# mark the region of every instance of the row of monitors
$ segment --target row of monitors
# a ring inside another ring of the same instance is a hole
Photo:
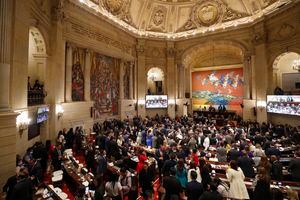
[[[267,104],[266,106],[267,112],[272,113],[284,114],[300,116],[300,95],[268,95],[267,98]]]

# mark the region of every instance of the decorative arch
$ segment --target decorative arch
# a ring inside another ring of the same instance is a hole
[[[282,88],[283,87],[283,83],[282,74],[287,73],[287,74],[292,73],[298,73],[298,71],[292,69],[282,68],[282,66],[280,66],[280,64],[285,64],[280,62],[283,62],[291,64],[292,60],[289,61],[289,59],[299,59],[300,57],[300,53],[299,53],[295,51],[287,51],[280,54],[276,57],[272,59],[273,62],[269,64],[269,85],[270,85],[269,89],[270,91],[268,92],[271,92],[278,86]]]
[[[150,78],[151,80],[151,75],[152,77],[155,73],[157,76],[156,80],[163,81],[165,77],[164,72],[161,68],[157,67],[154,67],[150,68],[147,72],[147,78]]]
[[[29,39],[32,40],[32,41],[35,46],[33,53],[41,55],[47,55],[47,52],[45,40],[43,35],[39,29],[33,26],[32,25],[29,29],[29,35],[30,33]]]
[[[196,60],[204,59],[208,60],[209,59],[213,59],[215,55],[218,55],[218,57],[228,58],[232,60],[230,63],[224,63],[227,64],[234,64],[243,63],[243,58],[245,54],[247,54],[248,50],[244,45],[238,42],[229,40],[218,40],[216,41],[209,41],[195,45],[192,46],[186,49],[183,53],[181,57],[181,61],[183,65],[187,68],[194,64],[198,61]],[[217,50],[217,52],[219,54],[211,55],[208,57],[206,52],[211,50],[214,46]],[[202,59],[200,56],[197,52],[201,52],[203,54]],[[225,51],[221,52],[220,48],[223,48],[224,50]],[[215,64],[218,65],[220,64]]]
[[[47,72],[47,58],[48,60],[46,44],[44,37],[38,28],[34,26],[30,26],[28,33],[28,75],[27,73],[28,78],[28,82],[31,87],[28,87],[28,104],[29,106],[41,104],[45,103],[45,95],[48,88],[46,76]],[[35,93],[38,93],[39,98],[35,98]],[[33,86],[36,85],[36,87]]]
[[[163,94],[166,90],[165,85],[166,87],[165,80],[166,79],[164,70],[160,67],[156,66],[151,66],[153,67],[148,66],[146,71],[147,83],[147,88],[148,94]]]

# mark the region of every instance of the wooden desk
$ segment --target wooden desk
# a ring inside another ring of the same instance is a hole
[[[287,191],[286,185],[287,186],[288,186],[293,190],[298,192],[299,195],[300,193],[300,183],[296,182],[283,181],[281,182],[281,186],[279,186],[277,181],[271,181],[271,189],[274,188],[279,188],[282,193],[286,193]],[[254,188],[252,187],[254,179],[246,178],[245,178],[244,182],[248,190]],[[227,179],[225,174],[221,174],[217,173],[211,177],[218,177],[223,181],[227,183],[229,183],[228,179]]]
[[[93,181],[93,177],[88,173],[84,175],[82,172],[78,172],[78,168],[74,166],[72,162],[69,160],[64,160],[62,164],[63,168],[65,172],[73,183],[74,183],[76,188],[75,190],[77,190],[81,187],[85,187],[83,183],[86,181],[89,183],[91,183]]]

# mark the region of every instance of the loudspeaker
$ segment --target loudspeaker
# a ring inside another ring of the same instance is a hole
[[[185,98],[190,98],[190,93],[188,92],[186,93],[185,94]]]
[[[93,118],[94,114],[94,108],[92,107],[90,107],[90,117]]]
[[[178,110],[178,105],[176,103],[175,108],[176,113]]]
[[[256,116],[257,116],[257,112],[256,107],[253,107],[253,115]]]

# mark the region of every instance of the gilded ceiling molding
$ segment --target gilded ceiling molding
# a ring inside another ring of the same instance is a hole
[[[111,13],[115,16],[119,18],[129,24],[133,25],[131,16],[129,10],[131,2],[131,0],[100,0],[99,2],[99,6],[101,6]]]
[[[96,0],[65,0],[82,8],[87,12],[89,12],[115,26],[125,31],[135,37],[140,38],[166,39],[172,41],[196,37],[200,35],[203,36],[208,33],[222,31],[233,28],[237,26],[256,24],[261,18],[277,11],[285,9],[294,6],[299,0],[268,0],[253,13],[253,9],[239,10],[234,10],[225,3],[230,0],[196,0],[190,1],[180,0],[169,2],[163,1],[158,4],[158,0],[154,1],[147,1],[148,3],[145,12],[151,12],[149,15],[146,13],[147,18],[141,18],[139,24],[134,24],[133,20],[134,18],[132,6],[134,0],[99,0],[99,2]],[[173,29],[175,25],[167,20],[170,19],[175,19],[174,12],[176,6],[182,7],[182,3],[179,2],[184,2],[185,6],[191,8],[191,13],[189,17],[181,27]],[[166,13],[171,16],[164,15],[164,10],[160,9],[153,13],[152,13],[153,8],[160,6],[167,8]],[[165,22],[165,26],[161,25]],[[248,2],[249,0],[242,0]]]

